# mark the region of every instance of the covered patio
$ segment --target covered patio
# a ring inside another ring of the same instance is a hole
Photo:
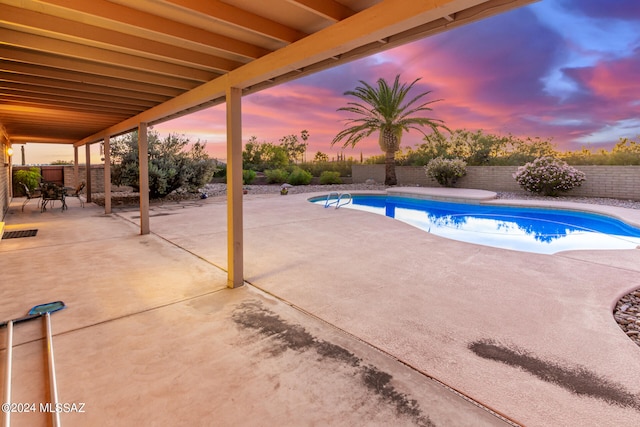
[[[410,0],[282,0],[266,2],[235,0],[201,2],[190,0],[139,1],[135,0],[40,0],[22,1],[2,0],[0,4],[3,67],[0,72],[4,96],[0,108],[0,136],[4,159],[13,144],[28,143],[68,144],[74,147],[75,165],[79,163],[81,147],[85,148],[85,165],[91,165],[90,144],[104,144],[105,213],[111,213],[110,137],[138,130],[140,180],[140,234],[149,234],[148,161],[147,130],[149,126],[215,105],[226,104],[228,209],[228,287],[243,285],[242,162],[242,96],[325,69],[527,4],[534,0],[439,0],[418,2]],[[0,177],[0,208],[4,214],[11,196],[11,162],[5,162]],[[91,202],[91,174],[86,172],[87,198]]]
[[[0,266],[3,272],[3,318],[21,316],[33,305],[62,299],[68,307],[52,315],[60,402],[84,404],[84,413],[61,413],[62,425],[416,425],[459,426],[502,425],[636,425],[639,421],[640,350],[616,324],[610,311],[619,297],[640,285],[639,250],[567,252],[555,255],[540,255],[490,248],[438,238],[391,219],[348,209],[326,209],[306,201],[308,194],[285,196],[245,195],[245,286],[234,290],[226,288],[226,198],[150,206],[151,234],[136,235],[141,221],[138,209],[119,209],[109,216],[93,203],[83,209],[72,199],[68,211],[51,210],[41,214],[35,205],[20,211],[20,199],[14,200],[7,216],[7,230],[38,229],[36,237],[3,240],[0,245]],[[46,402],[46,344],[40,319],[16,326],[13,377],[15,402]],[[12,413],[13,425],[47,425],[50,413]],[[600,208],[633,221],[640,221],[635,210]],[[489,357],[493,348],[515,356],[512,364]]]
[[[640,420],[640,350],[620,331],[610,313],[617,298],[639,285],[638,251],[579,252],[550,256],[517,253],[443,240],[389,219],[345,210],[324,210],[306,202],[305,197],[242,197],[241,96],[525,4],[530,0],[216,1],[164,0],[160,1],[0,0],[4,97],[0,106],[0,138],[4,147],[25,143],[69,144],[77,161],[91,165],[90,144],[104,143],[108,166],[110,138],[138,129],[141,153],[146,153],[145,137],[148,126],[218,104],[227,104],[228,197],[174,205],[153,205],[143,196],[136,210],[114,210],[107,196],[104,208],[68,199],[69,209],[40,211],[34,203],[20,211],[22,199],[10,197],[10,164],[1,164],[0,199],[5,231],[38,229],[37,236],[0,241],[1,316],[4,320],[22,316],[35,304],[63,299],[68,308],[52,315],[60,401],[83,411],[60,414],[63,425],[469,425],[636,425]],[[48,400],[44,331],[39,319],[15,327],[12,402],[34,403],[36,411],[11,414],[13,425],[48,426],[50,417],[37,405]],[[491,351],[540,362],[542,371],[490,357]],[[140,155],[142,195],[147,187],[146,155]],[[106,166],[104,181],[109,195],[110,171]],[[549,372],[563,375],[544,378]]]

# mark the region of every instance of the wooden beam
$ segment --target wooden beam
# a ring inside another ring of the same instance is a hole
[[[286,0],[291,3],[301,7],[317,15],[334,22],[338,22],[355,14],[355,12],[349,8],[333,0]]]
[[[22,2],[19,6],[33,8],[53,16],[60,16],[80,22],[90,19],[93,25],[111,29],[130,34],[138,35],[150,39],[159,39],[169,43],[187,41],[196,45],[225,52],[249,59],[254,59],[269,54],[269,50],[203,29],[165,18],[105,0],[41,0],[37,2]]]
[[[0,58],[9,61],[56,69],[64,72],[68,71],[85,74],[95,75],[110,79],[120,79],[112,82],[116,86],[120,80],[131,81],[138,83],[150,84],[185,90],[192,89],[203,81],[191,79],[181,76],[171,76],[139,69],[134,69],[107,63],[99,63],[79,60],[75,58],[50,55],[42,55],[36,52],[15,49],[7,46],[0,45]]]
[[[85,148],[85,156],[86,160],[85,165],[86,183],[86,187],[87,201],[89,204],[92,200],[92,196],[91,163],[91,157],[90,148],[91,144],[87,144]]]
[[[141,122],[138,127],[138,142],[139,164],[139,188],[140,210],[140,234],[145,235],[150,233],[149,211],[149,175],[148,152],[148,142],[147,123]]]
[[[211,71],[197,69],[190,67],[163,61],[91,46],[79,43],[56,39],[44,36],[0,28],[0,38],[3,44],[59,56],[103,64],[117,64],[122,68],[134,69],[162,75],[186,78],[202,82],[208,81],[215,77],[217,72],[227,72],[236,67],[234,62],[223,60],[212,60]]]
[[[229,71],[243,64],[213,55],[146,38],[92,25],[85,22],[80,22],[40,13],[7,5],[0,4],[0,14],[6,22],[11,22],[11,27],[19,31],[37,34],[44,34],[52,38],[89,45],[98,48],[125,53],[135,52],[151,59],[157,59],[171,63],[180,63],[206,70]]]
[[[244,285],[243,272],[243,230],[242,147],[241,102],[241,89],[229,87],[226,91],[227,141],[227,227],[228,279],[227,283],[229,288],[235,288]]]
[[[111,201],[111,176],[110,153],[110,137],[108,136],[103,139],[104,155],[104,202],[105,214],[112,214]]]
[[[164,0],[192,11],[195,11],[209,17],[232,25],[245,31],[249,31],[281,41],[288,43],[292,43],[303,38],[306,34],[271,20],[217,0]]]

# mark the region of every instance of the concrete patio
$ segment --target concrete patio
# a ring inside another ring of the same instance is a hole
[[[151,235],[139,236],[138,210],[122,208],[107,216],[99,206],[69,201],[69,211],[51,210],[41,213],[33,203],[20,212],[21,199],[15,199],[5,219],[5,231],[39,229],[36,237],[0,240],[0,267],[3,272],[1,319],[20,317],[36,304],[63,299],[68,308],[52,315],[60,402],[85,404],[82,413],[62,413],[63,426],[248,425],[407,425],[474,426],[485,425],[572,426],[635,425],[640,424],[640,348],[628,339],[613,319],[612,308],[619,297],[640,286],[640,251],[577,251],[551,255],[523,253],[446,240],[386,217],[345,209],[328,209],[306,202],[310,194],[280,196],[248,194],[244,204],[244,251],[246,287],[226,289],[226,199],[218,198],[151,206]],[[14,327],[13,402],[47,402],[46,349],[41,319]],[[13,426],[48,426],[49,413],[12,413]],[[616,208],[596,207],[640,224],[640,212]]]

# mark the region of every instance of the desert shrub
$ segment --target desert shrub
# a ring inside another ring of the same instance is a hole
[[[243,170],[243,184],[248,185],[249,185],[255,180],[257,173],[253,170]]]
[[[312,174],[309,172],[302,169],[298,167],[294,167],[287,180],[288,183],[292,185],[309,185],[312,179]]]
[[[585,179],[585,174],[569,165],[564,161],[551,157],[540,157],[531,162],[519,167],[513,176],[520,185],[527,191],[541,194],[549,196],[556,196],[561,192],[568,191],[576,187],[580,186]]]
[[[287,179],[289,175],[287,171],[283,169],[273,169],[269,170],[265,170],[265,174],[267,181],[267,183],[271,183],[280,184],[287,182]]]
[[[453,187],[457,181],[457,179],[466,175],[466,163],[461,159],[448,159],[441,157],[433,158],[424,168],[427,175],[435,180],[441,185],[447,187]]]
[[[217,163],[206,154],[206,144],[198,142],[192,144],[186,137],[172,134],[161,140],[158,133],[154,131],[148,131],[148,142],[149,196],[153,199],[161,198],[180,188],[189,191],[195,191],[210,182],[217,169]],[[131,133],[114,139],[111,148],[112,170],[112,183],[116,185],[128,185],[139,191],[139,179],[138,132]]]
[[[334,184],[340,184],[343,182],[340,178],[340,174],[339,172],[327,171],[323,171],[320,176],[319,182],[323,185]]]

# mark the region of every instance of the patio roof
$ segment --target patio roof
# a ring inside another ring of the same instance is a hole
[[[83,145],[135,129],[141,122],[153,124],[224,102],[227,87],[239,88],[244,95],[302,76],[526,4],[533,0],[274,0],[266,2],[247,0],[91,0],[0,0],[0,88],[0,129],[10,143],[51,143]]]

